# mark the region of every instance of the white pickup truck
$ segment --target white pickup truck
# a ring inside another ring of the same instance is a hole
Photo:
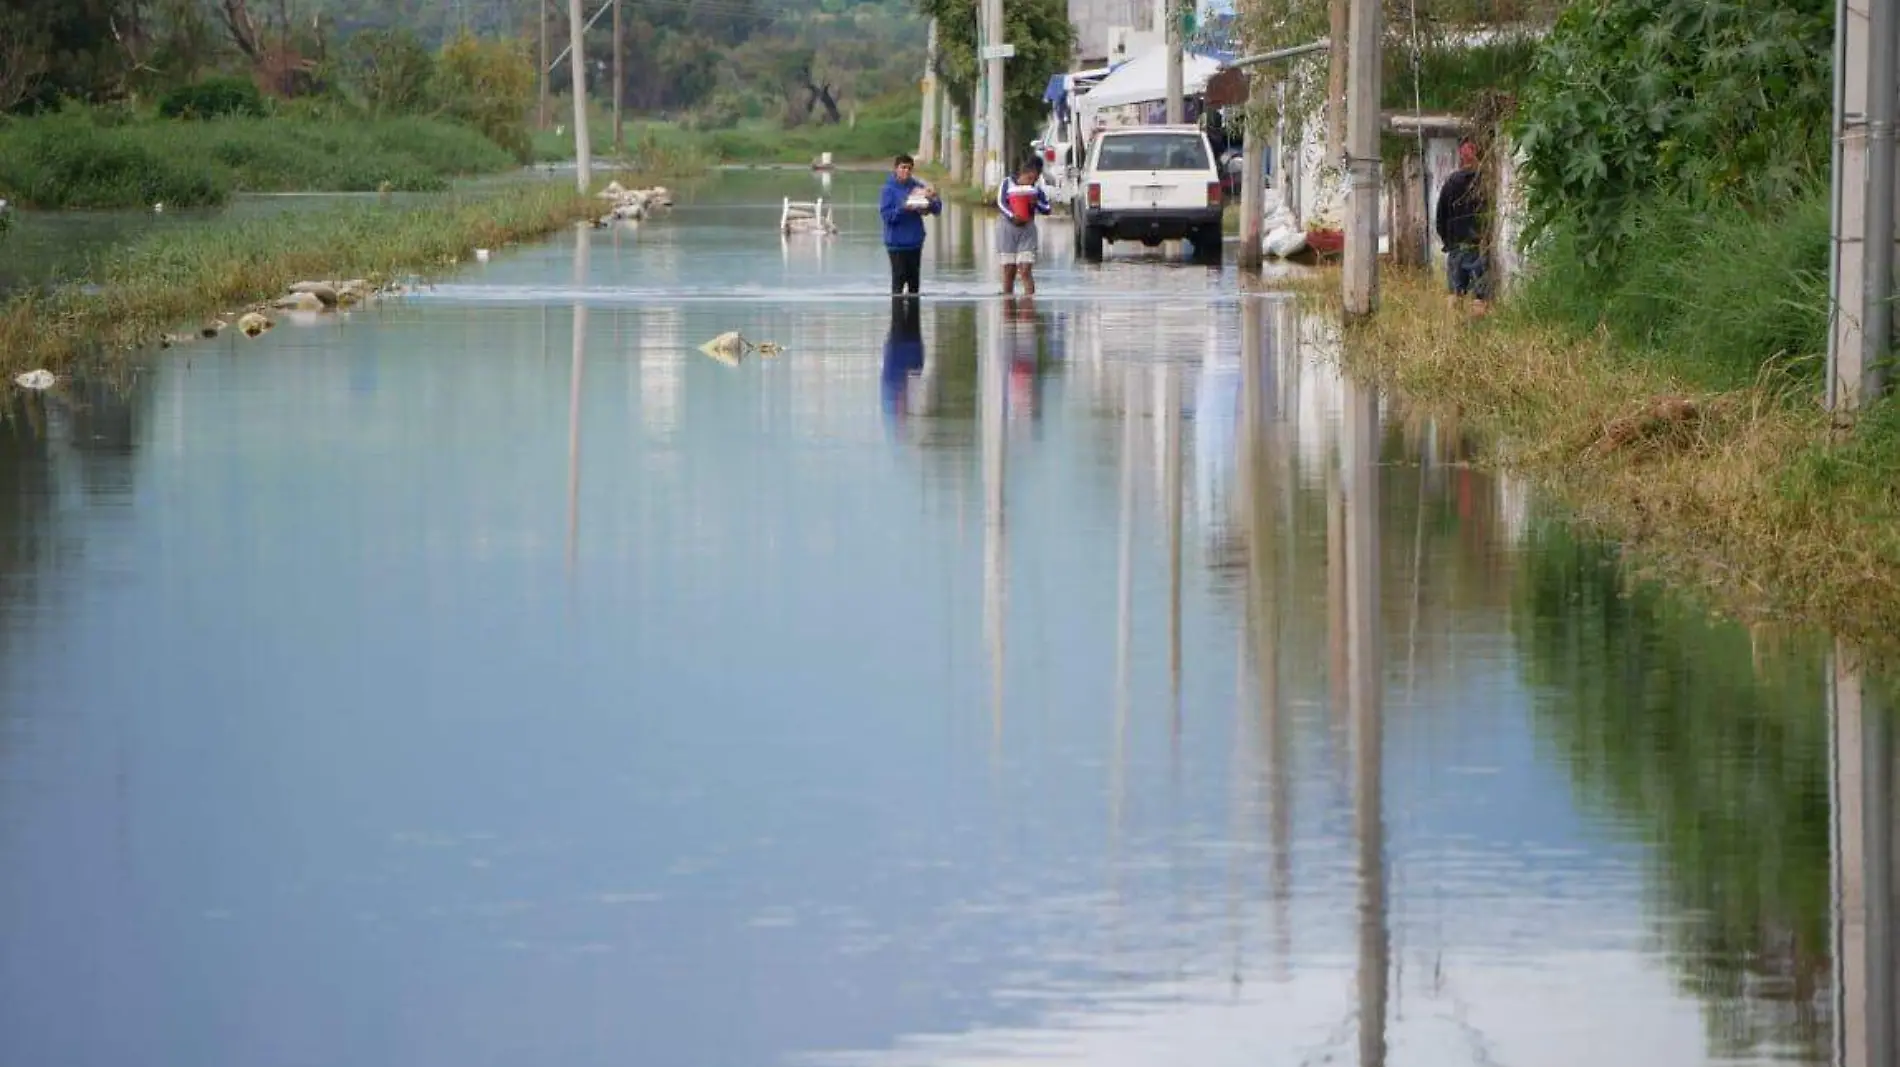
[[[1070,210],[1075,223],[1077,254],[1090,261],[1100,261],[1107,241],[1138,240],[1150,248],[1170,239],[1189,239],[1199,260],[1219,262],[1222,250],[1222,181],[1204,132],[1192,125],[1115,127],[1098,131],[1090,145]]]

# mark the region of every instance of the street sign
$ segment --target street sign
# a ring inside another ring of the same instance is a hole
[[[1016,54],[1013,44],[1006,44],[984,47],[981,51],[981,59],[985,61],[1001,59],[1012,59]]]

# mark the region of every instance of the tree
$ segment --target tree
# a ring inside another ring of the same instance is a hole
[[[1041,97],[1051,77],[1067,69],[1075,51],[1074,29],[1068,17],[1067,0],[1012,0],[1005,7],[1005,38],[1016,47],[1016,56],[1005,63],[1005,122],[1013,130],[1033,129],[1047,106]],[[977,4],[972,0],[917,0],[920,14],[938,20],[939,46],[937,76],[955,101],[969,101],[977,80]]]
[[[415,113],[433,108],[436,71],[435,57],[407,27],[382,30],[365,30],[350,36],[344,48],[350,83],[371,113]]]
[[[525,162],[532,154],[525,119],[537,93],[536,64],[524,42],[508,40],[481,40],[466,32],[445,45],[436,62],[435,93],[445,113],[471,125]]]

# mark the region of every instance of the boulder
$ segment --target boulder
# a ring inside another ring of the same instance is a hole
[[[273,320],[258,312],[248,312],[238,319],[237,325],[246,336],[255,337],[269,329],[274,325]]]

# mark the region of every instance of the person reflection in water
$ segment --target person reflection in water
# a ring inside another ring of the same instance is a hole
[[[1041,366],[1039,319],[1033,297],[1006,297],[1004,303],[1004,322],[1005,344],[1008,360],[1008,398],[1010,410],[1033,420],[1038,419],[1040,404]]]
[[[891,319],[885,343],[881,380],[882,406],[891,428],[899,427],[908,414],[910,379],[921,374],[924,363],[924,349],[921,333],[919,303],[911,298],[895,297],[891,300]]]

